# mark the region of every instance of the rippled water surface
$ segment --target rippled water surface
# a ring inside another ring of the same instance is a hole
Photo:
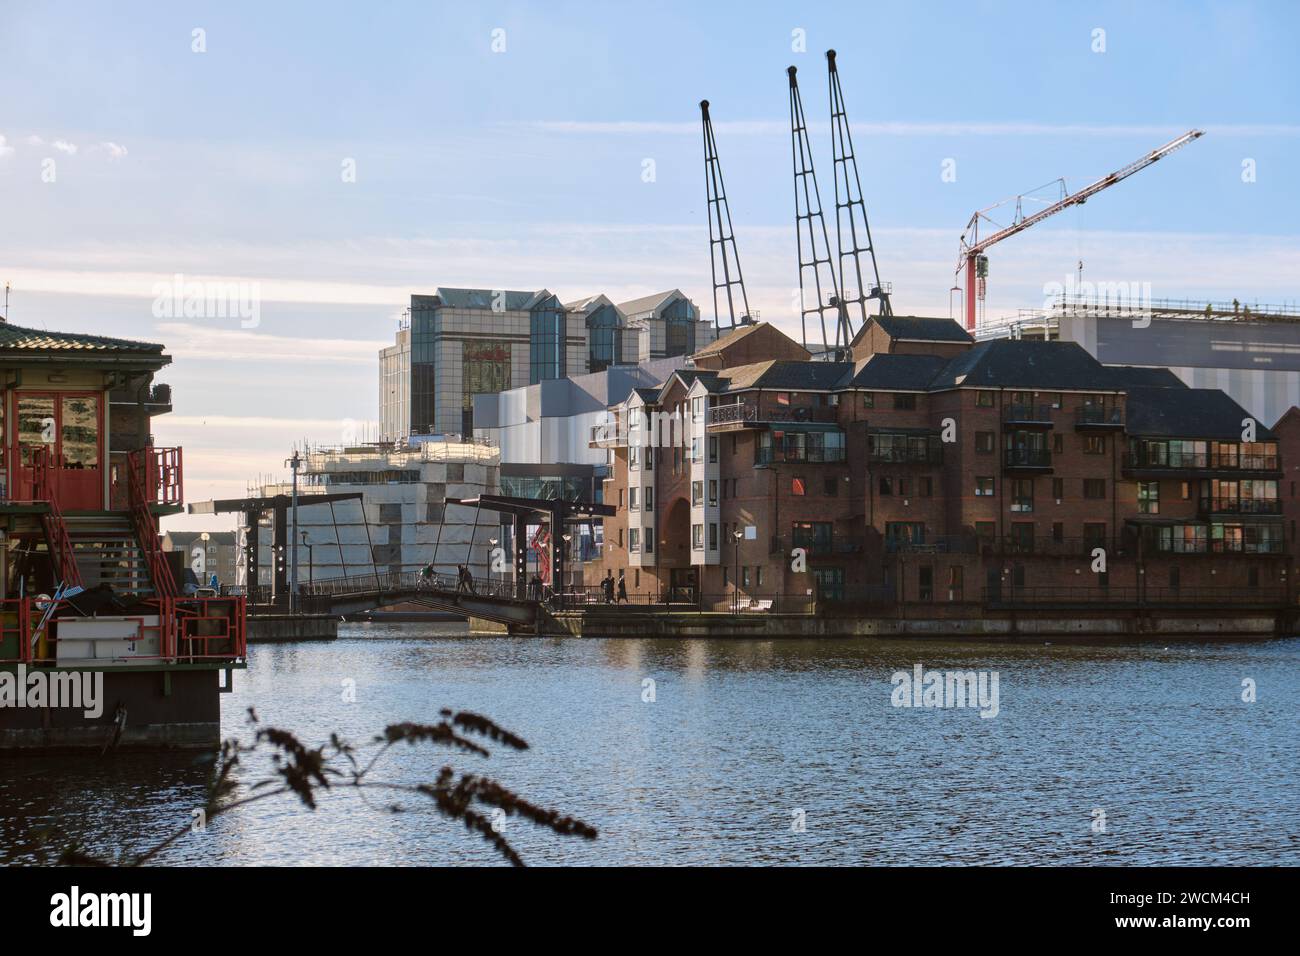
[[[255,646],[233,693],[223,697],[223,731],[247,736],[243,713],[254,705],[263,722],[294,730],[314,745],[335,731],[358,742],[396,720],[433,721],[442,706],[483,712],[530,741],[527,752],[449,758],[460,768],[489,773],[531,799],[577,815],[600,829],[596,842],[547,835],[512,819],[504,832],[531,864],[930,864],[935,863],[1300,864],[1300,741],[1300,639],[1254,644],[1090,647],[790,640],[712,641],[549,639],[468,636],[449,627],[373,626],[349,629],[337,643]],[[0,860],[39,860],[41,846],[74,840],[97,852],[140,849],[186,823],[202,799],[205,771],[190,756],[126,755],[113,758],[0,758]],[[459,827],[435,818],[415,801],[411,813],[391,814],[385,798],[335,792],[313,814],[289,798],[244,807],[177,841],[159,859],[172,864],[395,864],[497,861],[493,851]],[[919,662],[928,668],[997,671],[1001,712],[986,720],[974,710],[892,707],[890,676]],[[433,779],[447,752],[402,746],[385,759],[380,779],[415,782]],[[245,786],[265,776],[265,760],[255,756],[239,773]],[[1241,700],[1246,677],[1258,687],[1255,703]],[[1097,810],[1105,811],[1106,833],[1092,832]],[[355,703],[342,700],[347,680],[355,681]],[[643,701],[647,678],[654,681],[654,702]],[[805,831],[791,827],[802,809]]]

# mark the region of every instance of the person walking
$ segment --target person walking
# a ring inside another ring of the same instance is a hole
[[[628,597],[624,572],[620,571],[617,583],[618,604],[628,602]]]
[[[612,572],[607,571],[607,576],[602,581],[602,594],[604,599],[604,603],[611,604],[614,602],[614,581],[612,576]]]

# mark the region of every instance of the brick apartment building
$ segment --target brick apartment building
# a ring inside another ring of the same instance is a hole
[[[773,327],[759,322],[716,341],[657,388],[637,388],[610,410],[609,424],[593,433],[593,445],[609,449],[611,467],[603,498],[619,510],[605,525],[600,558],[585,569],[588,585],[623,572],[632,600],[680,600],[717,608],[771,601],[774,609],[807,607],[807,602],[922,603],[969,615],[971,605],[1283,600],[1295,537],[1294,482],[1286,489],[1278,437],[1219,389],[1187,389],[1169,370],[1102,365],[1075,343],[999,340],[976,344],[956,323],[941,318],[873,318],[852,343],[851,362],[818,361]],[[1292,462],[1300,462],[1300,411],[1282,421]]]

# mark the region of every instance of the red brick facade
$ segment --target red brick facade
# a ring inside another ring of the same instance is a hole
[[[727,363],[725,339],[713,369],[679,372],[654,395],[619,405],[620,436],[607,441],[613,463],[603,499],[620,510],[606,525],[602,558],[586,570],[588,584],[624,570],[631,599],[651,602],[668,596],[712,608],[771,601],[774,608],[806,607],[808,601],[931,606],[932,613],[971,614],[971,605],[1202,602],[1280,595],[1286,586],[1293,532],[1284,535],[1284,519],[1300,518],[1280,461],[1300,462],[1300,412],[1281,425],[1284,449],[1262,424],[1255,443],[1242,443],[1238,420],[1246,414],[1222,392],[1186,389],[1147,370],[1107,369],[1069,343],[937,343],[934,351],[882,347],[854,364],[780,361],[736,366]],[[653,509],[636,512],[637,552],[629,539],[629,475],[642,503],[652,486]],[[668,413],[667,427],[628,436],[628,421],[653,412]],[[629,451],[637,443],[659,443],[647,468],[642,447],[630,472]],[[1300,481],[1295,464],[1285,473]]]

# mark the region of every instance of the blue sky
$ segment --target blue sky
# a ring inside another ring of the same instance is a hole
[[[1041,305],[1044,283],[1063,280],[1080,258],[1094,280],[1150,282],[1154,296],[1296,302],[1300,297],[1299,71],[1292,50],[1300,20],[1295,3],[878,3],[216,4],[32,4],[0,1],[0,209],[0,281],[12,281],[12,322],[165,341],[173,354],[177,410],[158,438],[186,444],[190,498],[241,493],[248,479],[279,472],[292,440],[331,442],[376,415],[376,357],[410,294],[445,285],[551,289],[567,299],[602,290],[617,299],[680,286],[710,314],[698,100],[710,99],[752,305],[789,329],[795,272],[785,67],[798,66],[825,198],[830,182],[824,50],[836,48],[879,260],[899,312],[946,315],[960,232],[974,210],[1062,176],[1073,190],[1193,126],[1209,135],[1129,181],[993,250],[987,314],[994,318]],[[263,305],[257,329],[224,319],[161,320],[151,312],[153,283],[174,275],[259,283]],[[203,29],[207,52],[192,52],[194,29]],[[943,161],[955,161],[956,182],[941,180]],[[356,182],[342,180],[344,161],[355,160]],[[1241,181],[1245,159],[1254,160],[1255,182]],[[1105,30],[1105,52],[1094,52],[1094,30]],[[496,29],[504,30],[505,51],[491,49]],[[654,182],[642,181],[645,160],[654,160]],[[41,181],[50,158],[57,178]],[[807,52],[791,49],[802,30]]]

